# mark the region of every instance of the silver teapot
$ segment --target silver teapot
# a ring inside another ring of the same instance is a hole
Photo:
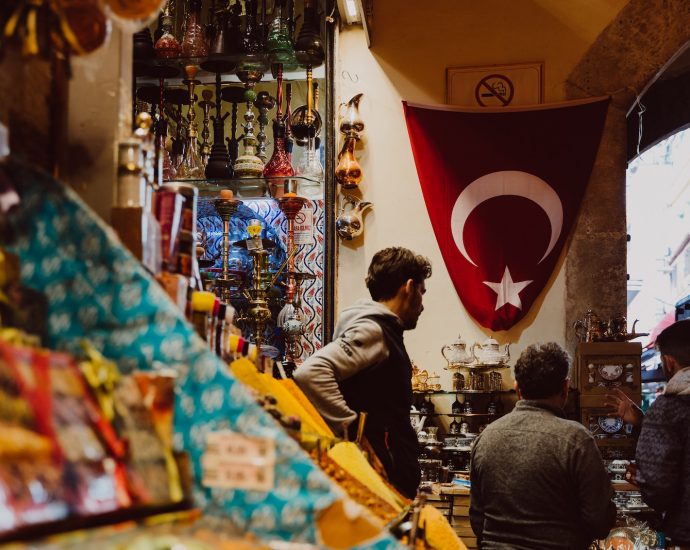
[[[447,369],[450,369],[466,365],[472,362],[474,358],[472,354],[468,352],[466,343],[465,343],[460,334],[453,344],[443,346],[441,350],[442,355],[448,363]]]
[[[509,348],[510,344],[506,344],[502,352],[497,341],[493,338],[489,338],[481,344],[475,342],[472,348],[472,353],[476,362],[487,365],[501,365],[507,362],[510,358]]]
[[[352,196],[343,194],[344,201],[338,217],[336,221],[336,229],[339,236],[346,240],[351,240],[361,234],[364,228],[362,216],[364,211],[368,208],[373,206],[372,202],[363,201]]]

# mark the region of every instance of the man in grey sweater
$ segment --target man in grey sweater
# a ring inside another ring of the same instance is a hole
[[[405,248],[393,247],[376,252],[371,262],[366,281],[372,299],[361,300],[352,306],[344,309],[336,326],[333,341],[307,359],[294,373],[294,379],[337,435],[343,435],[344,430],[352,431],[359,412],[368,413],[364,434],[384,467],[391,483],[404,495],[411,499],[415,496],[420,479],[420,470],[418,462],[419,448],[416,435],[411,425],[409,414],[412,403],[412,367],[404,345],[403,332],[414,328],[423,309],[422,298],[425,291],[425,281],[431,274],[430,261]]]
[[[569,357],[557,343],[529,346],[521,355],[515,365],[516,390],[519,400],[512,412],[489,425],[475,441],[471,458],[471,493],[470,518],[472,526],[482,549],[541,550],[554,549],[585,550],[593,539],[606,537],[615,520],[612,486],[593,438],[584,425],[564,419],[563,408],[567,400],[569,384]]]
[[[642,428],[636,450],[637,476],[628,480],[638,484],[645,502],[663,515],[662,529],[667,539],[667,549],[690,550],[690,318],[677,322],[663,330],[656,339],[656,347],[660,353],[663,370],[668,380],[664,393],[654,401],[643,420],[643,413],[624,393],[617,389],[607,398],[614,411],[612,415],[622,417],[624,421]]]

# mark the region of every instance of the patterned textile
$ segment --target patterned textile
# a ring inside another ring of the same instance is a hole
[[[195,477],[194,496],[197,504],[205,507],[207,512],[228,517],[237,527],[251,531],[262,537],[318,543],[315,522],[316,514],[343,496],[341,492],[290,437],[256,404],[242,385],[235,380],[224,363],[210,352],[159,286],[146,272],[139,262],[120,244],[113,231],[88,209],[74,193],[51,178],[26,167],[12,164],[7,169],[20,191],[23,201],[10,215],[9,220],[14,239],[9,248],[21,257],[23,283],[45,293],[49,302],[49,347],[78,354],[81,339],[88,339],[107,357],[115,361],[123,372],[160,366],[175,367],[179,375],[175,416],[175,444],[191,454]],[[276,485],[270,493],[242,490],[213,490],[200,486],[201,460],[207,432],[227,428],[251,435],[272,438],[276,443]],[[360,548],[398,548],[398,543],[391,536],[385,535]]]
[[[300,245],[295,256],[296,270],[316,275],[315,279],[303,281],[301,291],[304,328],[301,359],[305,359],[322,346],[321,334],[322,330],[323,295],[324,241],[325,209],[323,200],[307,202],[305,210],[311,210],[313,218],[313,236],[310,242]],[[232,218],[230,230],[232,241],[246,237],[246,228],[249,220],[256,218],[261,220],[265,228],[267,238],[277,242],[279,246],[270,253],[269,260],[270,269],[277,269],[287,255],[281,244],[287,242],[287,221],[274,199],[253,199],[242,204]],[[198,231],[201,243],[206,252],[204,258],[213,260],[215,269],[222,270],[222,221],[217,213],[209,195],[204,194],[199,197],[198,206]],[[231,250],[231,264],[235,260],[251,272],[251,260],[246,250],[235,247]],[[281,336],[276,337],[268,336],[266,343],[276,346],[282,351],[283,345]],[[275,326],[269,321],[269,329],[277,333]],[[240,302],[232,304],[239,310]],[[279,311],[274,311],[274,317]]]

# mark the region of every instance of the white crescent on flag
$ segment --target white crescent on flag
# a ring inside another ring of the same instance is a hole
[[[542,208],[548,217],[551,229],[550,239],[546,251],[538,263],[544,260],[553,249],[561,233],[563,221],[563,209],[561,201],[555,190],[542,179],[526,172],[518,171],[499,171],[482,176],[471,183],[461,192],[456,201],[451,214],[451,230],[456,245],[463,256],[473,265],[478,266],[470,257],[465,247],[463,234],[466,221],[474,209],[480,204],[492,198],[503,196],[520,196],[532,201]]]

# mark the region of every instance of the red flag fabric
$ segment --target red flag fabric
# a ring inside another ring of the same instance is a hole
[[[524,317],[548,281],[574,222],[589,179],[603,130],[609,98],[531,107],[484,110],[403,103],[413,153],[427,209],[445,262],[456,290],[465,308],[482,326],[495,330],[507,330]]]

